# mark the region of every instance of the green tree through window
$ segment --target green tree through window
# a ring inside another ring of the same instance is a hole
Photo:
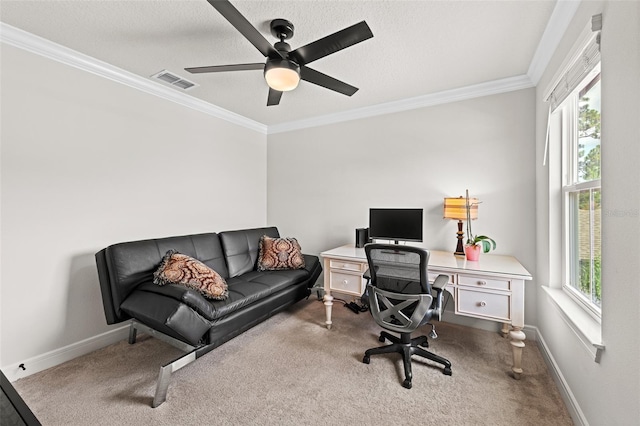
[[[601,191],[598,183],[596,186],[578,191],[578,206],[577,240],[578,246],[576,250],[577,258],[576,273],[579,278],[574,284],[581,293],[588,297],[591,302],[600,307],[601,302],[601,256],[600,245]],[[599,182],[601,176],[601,124],[600,101],[600,74],[588,83],[580,92],[578,96],[578,107],[577,128],[578,132],[577,149],[577,183]]]

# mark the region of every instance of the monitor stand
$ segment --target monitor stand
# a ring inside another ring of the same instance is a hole
[[[382,251],[382,253],[398,255],[405,255],[406,253],[398,251],[399,250],[384,250],[386,251]],[[395,245],[399,245],[399,241],[397,240],[395,240]]]

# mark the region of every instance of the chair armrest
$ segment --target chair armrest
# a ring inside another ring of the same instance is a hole
[[[438,315],[438,321],[441,321],[442,312],[444,307],[443,306],[443,296],[445,287],[448,283],[449,278],[447,275],[439,274],[436,278],[431,286],[436,293],[436,295],[434,299],[435,303],[434,309],[434,313]]]
[[[363,274],[363,278],[368,279],[366,280],[370,280],[371,276],[369,268],[367,268],[365,272]]]
[[[446,275],[441,274],[437,276],[432,285],[432,288],[437,291],[440,292],[445,288],[448,283],[449,277]]]
[[[366,279],[366,283],[364,291],[360,298],[361,302],[364,306],[369,307],[369,301],[370,295],[368,289],[369,285],[371,281],[371,274],[369,268],[367,268],[365,272],[363,274],[363,278]]]
[[[363,305],[367,307],[369,307],[369,293],[368,289],[370,282],[371,277],[369,269],[367,269],[363,274],[363,278],[366,279],[366,283],[363,294],[361,295],[360,300]]]

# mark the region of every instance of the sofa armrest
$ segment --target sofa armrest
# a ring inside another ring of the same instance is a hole
[[[208,320],[213,320],[215,317],[215,309],[209,300],[196,290],[181,285],[171,284],[161,286],[148,282],[140,286],[138,290],[157,294],[169,297],[183,303],[194,310]]]
[[[121,309],[137,321],[157,331],[180,340],[192,346],[200,345],[207,332],[211,327],[211,321],[206,319],[194,309],[182,302],[166,295],[153,292],[148,292],[137,288],[122,302]]]
[[[305,269],[309,272],[310,276],[308,286],[309,288],[313,287],[313,286],[322,272],[322,266],[318,256],[313,255],[303,254],[305,262]]]

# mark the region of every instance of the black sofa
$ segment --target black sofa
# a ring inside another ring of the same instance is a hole
[[[304,255],[305,269],[269,271],[257,271],[257,263],[260,239],[264,235],[275,238],[280,236],[277,227],[260,228],[181,236],[114,244],[95,254],[107,324],[113,324],[131,320],[129,343],[134,344],[138,330],[163,340],[186,351],[185,355],[160,368],[156,391],[152,406],[156,407],[165,401],[171,373],[186,365],[243,332],[309,295],[322,270],[318,256]],[[227,281],[229,294],[227,300],[211,300],[204,297],[197,291],[184,286],[172,284],[160,286],[153,283],[153,274],[168,250],[175,250],[199,260],[220,274]]]

